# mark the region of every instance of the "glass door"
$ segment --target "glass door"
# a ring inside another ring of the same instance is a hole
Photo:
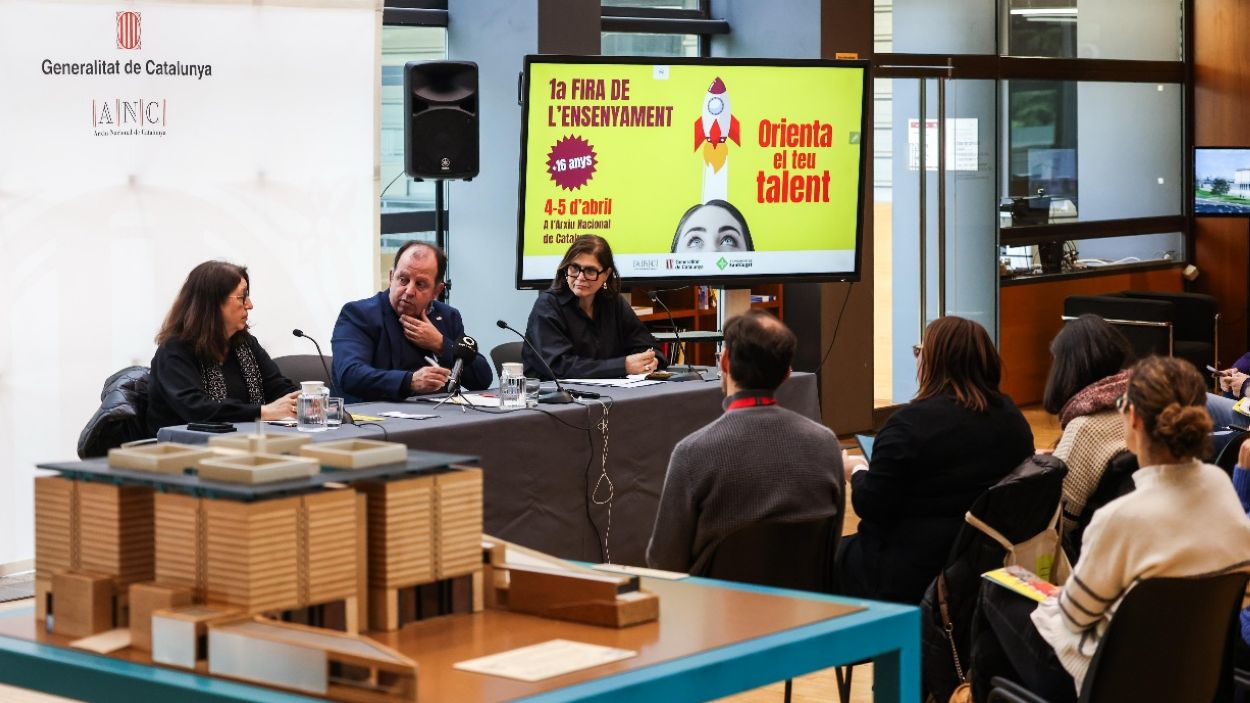
[[[956,315],[977,321],[997,338],[997,269],[996,81],[950,78],[948,68],[914,67],[915,77],[877,78],[875,83],[874,166],[874,229],[876,292],[875,396],[879,407],[907,402],[917,389],[914,349],[926,324],[943,315]]]

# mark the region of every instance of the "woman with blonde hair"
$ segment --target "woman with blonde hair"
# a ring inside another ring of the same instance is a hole
[[[999,390],[1002,363],[986,330],[971,320],[946,316],[929,324],[917,352],[919,389],[912,401],[892,415],[877,435],[869,462],[844,459],[854,510],[860,518],[859,534],[843,539],[838,552],[838,570],[842,594],[918,604],[926,588],[942,568],[967,512],[976,498],[1034,452],[1033,437],[1027,422],[1010,398]]]

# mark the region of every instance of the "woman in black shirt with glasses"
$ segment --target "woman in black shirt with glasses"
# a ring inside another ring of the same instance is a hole
[[[559,378],[607,378],[649,373],[668,366],[668,360],[657,351],[658,343],[633,311],[627,298],[620,294],[620,282],[609,243],[600,236],[588,235],[576,239],[565,254],[556,272],[550,288],[540,293],[528,320],[527,337]],[[527,345],[522,353],[526,375],[548,379],[551,375]]]

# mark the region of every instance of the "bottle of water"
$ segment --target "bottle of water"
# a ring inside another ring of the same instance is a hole
[[[504,409],[525,408],[525,381],[522,363],[511,362],[503,364],[500,378],[499,399],[499,407]]]
[[[323,382],[317,381],[301,382],[301,392],[297,400],[297,430],[303,432],[320,432],[328,429],[326,413],[326,407],[328,399],[328,391]]]

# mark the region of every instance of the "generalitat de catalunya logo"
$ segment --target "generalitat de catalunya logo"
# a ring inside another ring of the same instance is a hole
[[[116,15],[116,29],[117,49],[136,50],[142,48],[141,33],[141,13],[133,11],[118,11]]]

